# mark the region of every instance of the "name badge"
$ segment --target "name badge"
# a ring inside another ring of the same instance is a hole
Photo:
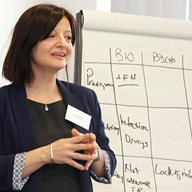
[[[91,120],[91,116],[80,110],[70,105],[68,105],[67,107],[66,116],[65,114],[65,119],[70,121],[71,122],[72,122],[86,129],[87,130],[89,130],[90,122]]]

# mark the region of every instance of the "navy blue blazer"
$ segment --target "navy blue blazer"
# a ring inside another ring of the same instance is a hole
[[[29,108],[26,93],[24,86],[20,86],[13,83],[4,87],[0,88],[0,192],[5,192],[12,191],[12,179],[14,159],[16,153],[28,151],[37,148],[37,144],[35,139],[33,126],[32,121],[32,117]],[[104,126],[101,117],[101,113],[99,104],[96,95],[92,90],[85,87],[57,80],[57,84],[61,93],[63,97],[63,100],[67,107],[68,104],[92,116],[90,127],[89,131],[95,133],[97,141],[101,149],[105,150],[108,154],[110,158],[111,170],[111,174],[113,176],[116,165],[116,159],[114,153],[109,146],[109,140],[105,134],[104,130]],[[41,169],[32,174],[22,190],[24,192],[41,192]],[[90,171],[82,171],[80,174],[81,192],[93,192],[92,185],[90,175]],[[75,124],[74,125],[79,131],[84,133],[88,131]]]

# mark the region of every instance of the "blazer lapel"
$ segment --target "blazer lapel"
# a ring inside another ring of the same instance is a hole
[[[33,125],[31,116],[27,100],[26,92],[24,86],[20,86],[18,85],[12,84],[12,89],[10,89],[10,97],[13,113],[15,117],[15,123],[20,136],[20,140],[21,146],[23,150],[28,150],[32,149],[36,146],[36,142],[35,137],[33,133]]]
[[[78,108],[78,109],[82,110],[81,107],[79,100],[77,100],[75,96],[70,90],[68,83],[65,83],[65,84],[62,82],[58,80],[57,79],[57,84],[60,90],[64,100],[64,102],[66,105],[67,106],[68,104],[73,106],[74,107]]]
[[[63,100],[67,108],[68,105],[70,105],[82,111],[83,111],[83,107],[80,102],[70,90],[69,86],[71,86],[63,83],[64,82],[62,82],[58,80],[57,79],[57,84],[60,90],[63,97]],[[89,132],[89,131],[74,123],[73,123],[75,128],[82,133],[86,133]]]

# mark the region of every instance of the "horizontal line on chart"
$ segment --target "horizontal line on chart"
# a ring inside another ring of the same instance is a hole
[[[145,64],[141,64],[133,63],[135,64],[131,63],[115,63],[101,62],[84,62],[84,64],[100,64],[98,65],[103,64],[101,65],[105,64],[110,65],[110,64],[115,65],[123,65],[121,66],[126,65],[141,66],[151,67],[158,68],[165,68],[179,70],[185,70],[192,71],[192,69],[188,68],[184,68],[180,67],[182,68],[176,67],[169,67],[157,65],[156,66],[152,65]]]
[[[115,154],[117,158],[118,157],[128,157],[132,158],[145,159],[157,160],[170,161],[181,162],[192,163],[192,160],[188,160],[174,159],[164,158],[152,157],[154,158],[150,157],[138,156],[132,156],[126,155],[122,156],[122,155]]]
[[[104,103],[100,102],[101,105],[105,105],[116,106],[129,107],[144,108],[150,108],[154,109],[152,108],[157,109],[188,109],[186,110],[191,109],[192,109],[192,108],[188,107],[190,108],[184,107],[169,107],[161,106],[163,107],[157,106],[140,106],[132,105],[120,104],[108,103]]]
[[[118,87],[131,86],[140,86],[137,84],[121,84],[123,85],[118,85]]]

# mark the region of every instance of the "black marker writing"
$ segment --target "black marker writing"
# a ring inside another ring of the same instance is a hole
[[[117,60],[117,61],[121,62],[124,61],[133,62],[135,58],[134,59],[134,54],[132,52],[122,51],[122,49],[118,48],[115,50],[115,56]]]
[[[104,91],[106,88],[107,87],[113,87],[113,84],[112,83],[102,82],[96,80],[96,81],[91,79],[91,77],[95,76],[94,75],[94,73],[93,69],[89,68],[87,70],[87,85],[95,87],[101,87]]]
[[[126,163],[125,166],[125,172],[129,172],[128,171],[134,174],[139,174],[140,170],[136,167],[133,167],[131,163],[129,164]]]
[[[149,131],[147,127],[145,125],[141,125],[141,123],[139,122],[132,122],[130,119],[130,117],[127,117],[126,121],[125,118],[124,120],[121,114],[120,115],[120,121],[121,125],[125,125],[132,128],[133,129],[137,129],[145,131]]]
[[[148,142],[146,141],[144,141],[137,139],[132,138],[130,135],[126,134],[125,135],[125,139],[127,143],[132,144],[136,144],[142,147],[142,149],[143,149],[149,146]]]
[[[110,131],[111,130],[117,131],[117,135],[119,135],[120,129],[121,128],[114,126],[116,125],[110,125],[109,123],[105,123],[105,129]]]
[[[156,164],[155,167],[155,174],[163,176],[168,176],[172,177],[175,176],[177,180],[182,180],[180,179],[185,178],[192,179],[192,173],[191,169],[186,170],[184,169],[182,170],[178,169],[174,169],[170,167],[172,166],[169,166],[164,169],[160,168],[158,164]]]
[[[162,63],[167,63],[171,64],[176,62],[176,59],[174,57],[170,56],[165,56],[159,53],[155,52],[153,52],[153,57],[152,55],[153,59],[153,63],[159,63],[157,62]]]

